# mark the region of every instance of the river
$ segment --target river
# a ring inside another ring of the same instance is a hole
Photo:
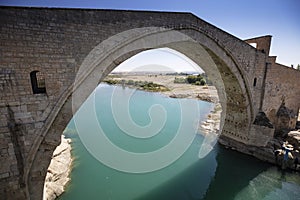
[[[300,175],[293,172],[283,172],[273,166],[246,155],[229,150],[217,144],[206,156],[199,158],[199,150],[203,145],[204,137],[197,128],[191,143],[188,143],[189,138],[180,139],[184,145],[188,144],[188,149],[182,148],[180,143],[173,148],[174,154],[162,150],[177,138],[178,131],[182,126],[187,138],[193,135],[193,130],[184,124],[191,122],[190,127],[196,127],[194,117],[188,120],[182,119],[192,117],[195,110],[199,115],[198,120],[203,121],[207,115],[215,106],[211,103],[190,99],[174,99],[155,93],[147,92],[102,84],[94,91],[94,95],[83,106],[92,112],[88,114],[82,107],[76,115],[83,125],[78,125],[78,121],[71,120],[65,132],[66,137],[72,139],[72,155],[74,159],[70,182],[60,200],[80,200],[85,199],[114,200],[139,199],[160,200],[177,199],[175,200],[202,199],[212,200],[217,199],[273,199],[300,199]],[[117,151],[111,150],[103,143],[95,143],[99,133],[91,123],[93,116],[92,111],[96,115],[102,131],[105,132],[106,138],[125,152],[124,156],[117,155]],[[144,162],[128,163],[127,157],[128,151],[148,156],[147,152],[161,153],[154,157],[146,157]],[[141,137],[126,132],[131,129],[144,130],[145,127],[159,132],[154,135],[145,135]],[[184,105],[191,105],[195,107],[187,117]],[[124,106],[122,102],[126,103],[125,107],[130,115],[130,120],[126,119],[127,115],[121,113],[127,111],[119,106]],[[184,153],[177,159],[172,159],[177,151]],[[162,128],[151,127],[151,123],[157,123]],[[122,115],[122,119],[117,119],[116,114]],[[93,150],[96,145],[97,149]],[[94,152],[98,150],[98,154]]]

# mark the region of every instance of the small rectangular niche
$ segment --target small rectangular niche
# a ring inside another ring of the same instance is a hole
[[[32,88],[33,94],[37,94],[46,93],[45,80],[43,73],[39,71],[35,70],[35,71],[30,72],[30,76]]]

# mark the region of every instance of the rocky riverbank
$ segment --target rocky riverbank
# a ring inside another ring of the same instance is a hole
[[[69,176],[70,174],[72,161],[71,152],[71,140],[66,138],[65,138],[63,134],[61,138],[61,143],[55,150],[53,154],[51,162],[49,166],[45,181],[44,190],[44,194],[43,199],[46,200],[54,200],[64,192],[64,189],[66,185],[70,180]]]
[[[246,147],[244,144],[227,137],[220,135],[219,139],[219,143],[220,143],[227,148],[241,152],[255,157],[260,160],[265,161],[269,163],[277,165],[280,168],[284,170],[287,169],[298,171],[300,171],[299,159],[296,163],[296,158],[300,157],[299,151],[299,147],[295,146],[288,142],[288,144],[292,146],[291,150],[286,151],[285,145],[284,144],[292,138],[287,137],[283,139],[281,138],[274,138],[269,141],[266,146],[260,147],[247,145]],[[300,132],[298,129],[298,137],[300,137]],[[299,140],[296,141],[299,143]],[[234,146],[234,148],[231,147]],[[286,158],[285,156],[286,153]]]
[[[206,101],[216,103],[219,101],[217,91],[214,86],[202,86],[190,84],[180,83],[174,83],[175,78],[183,78],[186,76],[172,75],[137,75],[128,74],[124,75],[110,75],[104,80],[108,83],[121,85],[120,83],[124,82],[125,86],[133,88],[145,90],[146,89],[140,87],[133,84],[125,84],[128,83],[152,83],[158,85],[162,87],[155,90],[146,90],[147,91],[159,92],[164,95],[168,96],[172,98],[192,98]]]
[[[202,133],[206,135],[207,134],[211,134],[211,133],[215,134],[219,134],[220,128],[220,121],[221,111],[222,113],[221,105],[218,103],[216,103],[214,108],[208,115],[206,121],[202,122],[201,126],[199,127]]]

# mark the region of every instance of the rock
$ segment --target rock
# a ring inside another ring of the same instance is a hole
[[[168,96],[171,98],[186,98],[190,96],[187,94],[172,94]]]
[[[289,132],[287,137],[286,140],[295,147],[295,150],[300,150],[299,147],[300,149],[300,132],[299,130],[297,131],[291,131]]]
[[[204,101],[215,103],[218,102],[218,98],[209,96],[206,95],[208,94],[200,94],[202,95],[198,94],[197,97],[197,99]]]
[[[218,135],[219,133],[220,124],[221,110],[222,112],[220,104],[218,103],[219,104],[215,104],[215,106],[214,110],[209,113],[211,114],[208,114],[206,121],[202,122],[199,128],[203,135],[211,134],[215,134]]]
[[[46,200],[54,200],[64,192],[64,189],[66,185],[69,181],[70,180],[69,175],[70,173],[72,160],[71,155],[71,144],[70,146],[71,141],[70,139],[66,139],[62,134],[61,143],[56,149],[53,154],[51,162],[49,166],[45,181],[44,190],[44,195],[43,199]]]

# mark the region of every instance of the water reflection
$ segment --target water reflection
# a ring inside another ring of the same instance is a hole
[[[216,157],[217,151],[215,150],[209,153],[206,157],[198,161],[181,173],[177,175],[171,179],[167,182],[151,191],[141,196],[136,199],[145,200],[150,200],[154,199],[158,200],[169,199],[181,199],[179,200],[201,199],[203,198],[213,178],[214,178],[217,165]]]
[[[248,185],[244,188],[235,196],[235,200],[242,200],[246,198],[249,199],[266,199],[264,200],[271,199],[291,199],[289,200],[296,199],[300,199],[300,190],[299,186],[300,184],[300,180],[296,173],[290,172],[292,173],[287,173],[284,171],[282,171],[275,167],[270,167],[265,171],[261,173],[256,177],[250,181]]]
[[[234,199],[235,195],[245,187],[248,185],[251,180],[270,167],[271,166],[251,157],[226,149],[221,146],[220,145],[218,149],[217,162],[218,164],[214,179],[210,185],[204,199],[207,200],[228,199]]]
[[[219,148],[217,157],[218,167],[214,179],[209,187],[204,199],[207,200],[228,199],[241,200],[254,200],[283,199],[288,200],[300,199],[300,178],[297,174],[290,172],[284,172],[269,164],[258,160],[249,156],[245,155],[220,147]]]

